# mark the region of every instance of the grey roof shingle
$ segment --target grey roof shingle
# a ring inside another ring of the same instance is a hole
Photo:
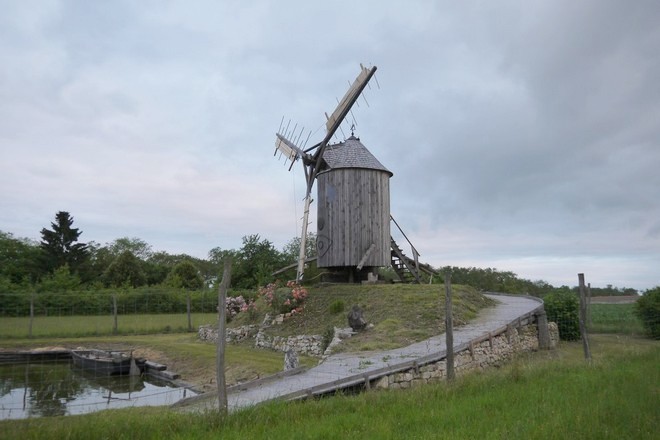
[[[356,168],[380,170],[389,173],[391,177],[393,173],[383,166],[356,137],[352,136],[342,142],[327,146],[323,153],[323,159],[326,163],[329,169],[346,168]]]

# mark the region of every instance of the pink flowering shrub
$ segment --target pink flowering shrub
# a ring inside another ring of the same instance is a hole
[[[256,306],[254,302],[250,300],[246,301],[242,296],[236,297],[226,297],[226,314],[228,321],[235,317],[238,313],[245,312],[256,313]]]
[[[255,301],[251,300],[247,301],[243,306],[241,306],[240,312],[243,313],[247,313],[250,318],[253,319],[257,314],[257,310]]]
[[[271,283],[259,290],[260,294],[264,299],[265,303],[273,309],[276,313],[281,314],[289,313],[294,314],[301,313],[304,307],[304,303],[309,292],[303,287],[293,281],[288,281],[285,287],[282,287],[280,282]]]

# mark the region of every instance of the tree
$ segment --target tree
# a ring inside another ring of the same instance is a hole
[[[190,261],[182,261],[172,268],[165,281],[166,284],[172,287],[192,290],[201,289],[204,283],[203,279],[195,265]]]
[[[203,280],[209,280],[217,274],[213,268],[211,262],[184,254],[180,254],[172,255],[165,252],[156,252],[147,260],[146,269],[149,281],[149,284],[157,284],[165,281],[168,275],[174,267],[181,263],[186,262],[192,263]]]
[[[132,265],[137,261],[145,277],[145,282],[139,285],[147,284],[151,285],[163,283],[170,269],[175,263],[167,260],[170,256],[164,252],[154,253],[150,245],[144,241],[138,238],[133,238],[123,237],[101,246],[94,242],[88,243],[88,248],[90,255],[90,270],[93,274],[92,279],[102,280],[106,283],[110,282],[111,284],[115,281],[109,281],[106,277],[109,268],[123,253],[128,252],[134,256],[136,260],[131,263]],[[166,259],[168,263],[163,263]]]
[[[78,290],[82,282],[76,274],[72,274],[67,264],[65,264],[55,269],[53,273],[48,275],[37,285],[37,290],[40,292],[57,293],[61,293]]]
[[[285,245],[282,252],[287,262],[297,262],[299,257],[301,237],[294,237]],[[306,246],[305,252],[306,258],[316,257],[317,253],[316,234],[310,232],[307,235],[306,242]]]
[[[24,287],[37,281],[39,273],[39,263],[40,249],[38,243],[32,241],[28,239],[20,239],[14,238],[12,234],[0,231],[0,278],[3,278],[8,285],[12,285],[15,288]]]
[[[556,322],[558,327],[560,339],[570,341],[580,339],[579,314],[579,301],[577,295],[569,290],[562,290],[558,289],[543,298],[544,302],[544,307],[549,321]]]
[[[127,237],[122,237],[114,241],[106,246],[111,254],[116,257],[127,251],[131,252],[132,255],[143,261],[147,260],[153,255],[152,246],[145,242],[145,241],[135,237],[131,238]]]
[[[635,314],[641,321],[648,335],[655,339],[660,339],[660,286],[648,290],[639,298],[635,304]]]
[[[224,250],[219,247],[215,247],[208,252],[208,257],[207,259],[209,267],[209,272],[206,281],[208,285],[212,284],[217,285],[220,281],[220,275],[223,271],[225,262],[228,259],[236,262],[238,253],[236,250]]]
[[[272,272],[277,269],[285,265],[285,257],[275,248],[271,242],[265,239],[262,240],[258,234],[243,237],[243,245],[236,255],[236,260],[232,274],[232,286],[239,288],[253,288],[265,285],[272,280]]]
[[[130,250],[125,250],[109,265],[104,275],[105,283],[111,286],[116,287],[130,286],[135,288],[146,284],[147,280],[145,273],[142,266],[142,261],[135,256]]]
[[[78,243],[78,239],[82,232],[77,228],[72,228],[73,219],[68,212],[60,211],[56,214],[56,221],[51,223],[52,231],[44,228],[41,231],[42,240],[40,244],[43,257],[43,267],[47,273],[51,273],[56,269],[61,267],[67,265],[72,272],[77,273],[88,260],[89,256],[86,243]]]

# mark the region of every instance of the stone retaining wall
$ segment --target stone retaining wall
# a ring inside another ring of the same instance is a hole
[[[504,333],[471,345],[464,350],[455,353],[455,373],[459,374],[472,370],[502,365],[515,354],[521,352],[539,350],[538,328],[535,322],[517,328],[510,326]],[[317,357],[325,355],[322,350],[323,340],[322,335],[303,335],[284,337],[267,335],[263,330],[265,326],[253,325],[227,329],[226,342],[239,342],[248,338],[254,338],[256,347],[281,351],[293,350],[299,354]],[[406,371],[396,373],[373,380],[370,385],[381,388],[406,388],[416,384],[444,378],[446,374],[446,360],[443,360]],[[217,343],[217,328],[210,326],[200,326],[198,333],[200,340]],[[555,347],[559,340],[557,325],[553,323],[548,323],[550,338],[550,347]],[[335,339],[340,340],[351,335],[345,335],[348,329],[335,329]]]
[[[239,342],[248,338],[254,338],[259,331],[259,325],[247,325],[235,328],[226,328],[226,342]],[[198,337],[203,341],[217,343],[218,337],[218,328],[210,325],[201,325],[198,330]]]
[[[285,337],[275,336],[269,336],[264,333],[259,325],[250,325],[233,328],[226,328],[226,342],[231,343],[236,343],[248,338],[254,338],[255,342],[255,347],[280,351],[285,352],[292,348],[296,353],[310,356],[319,357],[323,355],[322,347],[324,338],[320,335],[301,335]],[[199,327],[198,334],[200,340],[210,342],[217,343],[218,333],[216,327],[206,325]]]
[[[506,332],[479,343],[471,345],[466,349],[455,354],[454,358],[455,374],[461,374],[474,370],[485,369],[489,367],[502,365],[516,354],[521,352],[538,350],[538,333],[536,324],[528,324],[517,329],[509,328]],[[407,388],[417,385],[445,379],[446,375],[446,358],[436,362],[384,376],[370,381],[369,387],[394,389]],[[548,322],[551,347],[555,347],[559,339],[557,324]]]
[[[275,336],[271,337],[260,331],[255,338],[255,347],[262,348],[271,349],[284,352],[291,349],[300,354],[317,357],[320,357],[323,353],[322,349],[323,339],[322,335],[302,335],[286,337]]]

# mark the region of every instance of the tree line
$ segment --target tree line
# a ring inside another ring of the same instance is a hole
[[[281,251],[276,249],[272,242],[255,234],[242,237],[242,248],[229,250],[216,247],[209,251],[207,258],[203,259],[184,254],[171,254],[161,251],[154,251],[148,243],[138,238],[123,237],[102,245],[92,241],[85,243],[80,240],[82,231],[74,226],[74,219],[67,211],[59,211],[51,224],[40,231],[41,241],[15,237],[10,233],[0,231],[0,293],[25,291],[40,292],[70,291],[109,288],[136,288],[148,286],[164,286],[189,290],[212,288],[218,280],[225,259],[232,258],[232,289],[255,289],[274,281],[273,272],[297,261],[300,243],[299,236],[290,240]],[[441,274],[451,273],[453,283],[469,285],[483,291],[490,291],[527,294],[540,297],[556,291],[577,292],[577,287],[562,286],[556,287],[542,280],[533,281],[519,278],[515,273],[491,268],[445,266],[436,270]],[[605,288],[591,287],[592,295],[633,295],[639,293],[634,289],[609,286]],[[316,236],[310,233],[307,240],[307,256],[316,255]],[[392,277],[392,269],[383,269],[382,278]],[[278,275],[283,278],[295,276],[295,268],[291,272]],[[318,280],[315,274],[305,276],[309,280]],[[445,282],[442,275],[433,282]],[[312,263],[311,272],[318,272]]]
[[[41,241],[14,237],[12,233],[0,231],[0,292],[34,291],[38,292],[87,290],[97,288],[136,288],[146,286],[165,286],[193,290],[211,287],[216,283],[225,259],[230,257],[233,263],[232,276],[232,287],[239,289],[252,289],[272,281],[271,272],[293,262],[297,258],[300,239],[293,238],[282,250],[276,249],[272,243],[256,234],[243,237],[241,249],[235,250],[226,250],[216,247],[210,250],[206,259],[197,258],[186,254],[171,254],[161,251],[155,251],[143,239],[123,237],[102,245],[92,241],[85,243],[81,241],[82,231],[74,226],[74,219],[67,211],[59,211],[49,228],[45,227],[40,231]]]

